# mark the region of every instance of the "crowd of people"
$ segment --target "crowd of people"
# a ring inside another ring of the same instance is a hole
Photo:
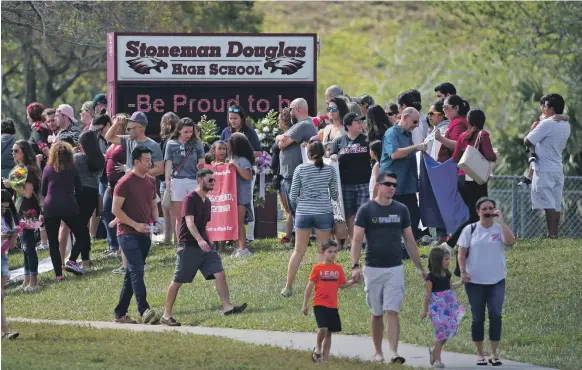
[[[336,84],[325,90],[327,116],[311,117],[306,99],[297,98],[279,114],[280,131],[271,150],[273,181],[288,216],[286,231],[281,243],[294,245],[282,297],[290,297],[302,259],[313,236],[318,250],[318,264],[314,266],[305,291],[302,312],[307,313],[311,295],[318,327],[317,342],[312,354],[313,361],[327,361],[331,345],[331,333],[342,330],[338,307],[338,290],[364,281],[376,359],[383,362],[382,341],[386,320],[391,363],[404,363],[405,359],[398,354],[399,312],[404,296],[404,259],[409,258],[427,284],[422,318],[429,315],[435,327],[435,340],[429,349],[432,366],[442,368],[441,351],[446,341],[455,335],[464,310],[452,291],[464,285],[472,313],[472,337],[477,349],[477,365],[487,365],[483,349],[485,308],[489,311],[490,364],[500,365],[497,348],[501,335],[501,316],[505,287],[505,247],[516,243],[493,199],[488,198],[487,180],[481,184],[460,168],[456,177],[457,190],[469,211],[469,217],[453,234],[439,228],[433,231],[420,228],[418,152],[423,152],[439,163],[462,162],[469,146],[475,148],[486,161],[495,162],[498,157],[485,126],[486,114],[461,97],[450,82],[435,87],[436,100],[422,114],[421,95],[416,89],[402,92],[393,103],[379,106],[369,94],[351,98]],[[136,323],[126,313],[134,295],[142,323],[152,322],[157,314],[148,304],[143,272],[154,234],[163,233],[165,242],[177,245],[175,275],[169,286],[161,323],[172,327],[181,325],[171,314],[181,284],[191,283],[199,270],[206,280],[214,280],[226,316],[243,312],[248,304],[235,306],[231,302],[221,257],[226,241],[211,243],[205,228],[211,217],[211,202],[207,196],[217,180],[205,164],[229,164],[236,172],[238,237],[232,258],[252,257],[249,244],[254,238],[254,184],[258,173],[255,159],[264,155],[258,134],[247,122],[245,110],[239,105],[228,106],[227,124],[216,143],[203,144],[199,126],[189,118],[166,112],[160,123],[160,143],[145,135],[149,117],[144,113],[108,115],[106,95],[100,94],[80,108],[81,129],[69,104],[52,109],[33,102],[26,109],[32,133],[28,140],[16,140],[14,123],[9,119],[2,120],[2,286],[8,275],[6,252],[19,238],[24,257],[24,291],[35,291],[39,285],[37,248],[49,248],[57,283],[62,280],[65,271],[81,276],[91,265],[91,243],[100,221],[107,231],[108,255],[122,256],[122,266],[113,272],[125,275],[118,305],[114,311],[115,323]],[[546,211],[549,237],[557,237],[564,180],[560,159],[570,133],[563,97],[551,93],[540,100],[542,115],[525,139],[532,165],[522,183],[530,182],[533,207]],[[351,249],[352,279],[347,281],[341,265],[334,260],[342,248]],[[421,262],[417,242],[432,241],[427,273]],[[460,281],[452,283],[449,268],[455,247],[459,247],[457,266]],[[8,330],[2,313],[2,332],[7,338],[18,336]],[[339,224],[346,222],[348,235],[341,235]],[[67,258],[67,244],[72,234],[74,242]],[[340,220],[335,206],[341,198]],[[164,231],[160,222],[159,209],[163,213]],[[362,267],[359,260],[363,249],[365,256]]]

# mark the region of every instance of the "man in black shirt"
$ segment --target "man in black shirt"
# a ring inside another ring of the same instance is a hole
[[[203,274],[206,280],[215,280],[218,293],[222,301],[224,309],[224,315],[226,316],[243,312],[248,307],[246,303],[234,307],[230,301],[228,288],[225,275],[220,256],[209,240],[206,230],[206,226],[211,217],[211,203],[206,194],[214,188],[215,177],[211,169],[200,169],[197,174],[198,185],[196,190],[187,195],[183,201],[182,210],[182,219],[179,237],[179,244],[176,256],[177,260],[175,274],[172,282],[168,288],[164,313],[160,322],[169,326],[178,326],[182,325],[173,318],[172,312],[178,291],[183,284],[192,282],[198,270]]]

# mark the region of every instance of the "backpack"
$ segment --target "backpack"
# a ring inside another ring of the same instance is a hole
[[[455,276],[459,277],[461,276],[458,258],[459,253],[457,249],[456,258],[457,261],[456,266],[454,272],[453,272]],[[472,237],[477,225],[477,223],[472,223],[471,226],[470,233]],[[470,256],[469,255],[469,249],[467,249],[467,252],[466,257]]]

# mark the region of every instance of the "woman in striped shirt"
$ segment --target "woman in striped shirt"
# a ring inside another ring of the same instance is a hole
[[[323,163],[325,152],[323,144],[319,140],[309,144],[307,151],[310,162],[299,165],[294,172],[289,201],[295,206],[295,225],[296,233],[295,248],[289,262],[286,286],[280,294],[285,297],[290,297],[292,293],[292,286],[301,262],[308,245],[312,230],[315,229],[318,246],[324,241],[329,239],[334,223],[334,219],[331,199],[338,201],[337,176],[333,168]]]

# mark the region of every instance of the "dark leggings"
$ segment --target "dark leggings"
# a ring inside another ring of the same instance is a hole
[[[62,221],[69,227],[75,238],[75,243],[71,252],[71,257],[81,255],[83,260],[89,260],[90,240],[89,230],[87,226],[87,222],[83,222],[79,214],[63,216],[45,217],[45,226],[49,242],[51,259],[52,261],[54,270],[57,277],[62,275],[62,261],[59,249],[59,242],[58,238],[59,230]]]
[[[479,221],[479,217],[476,210],[476,203],[479,198],[488,196],[488,192],[487,183],[480,185],[473,181],[466,181],[464,175],[458,175],[458,190],[464,202],[468,207],[470,215],[469,219],[459,227],[446,243],[450,246],[455,247],[463,229],[468,225]]]
[[[99,192],[98,188],[84,186],[81,193],[76,197],[80,212],[79,219],[86,225],[88,225],[92,216],[98,205],[99,199]],[[80,253],[80,250],[76,250],[73,248],[70,255],[69,260],[76,261]],[[83,257],[82,260],[89,260],[89,255],[87,255],[87,258]],[[90,251],[91,247],[89,242],[88,250]]]

